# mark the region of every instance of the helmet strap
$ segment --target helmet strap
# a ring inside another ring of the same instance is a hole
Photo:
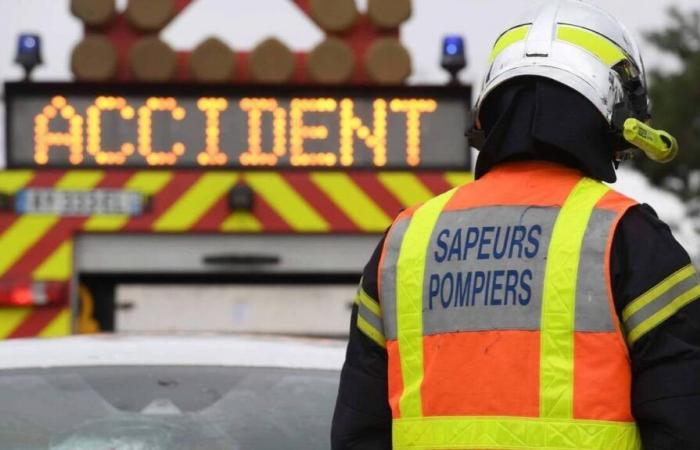
[[[468,138],[470,146],[475,148],[478,150],[482,149],[486,139],[485,133],[480,124],[478,119],[478,115],[474,110],[469,111],[469,115],[467,123],[467,128],[465,134]]]

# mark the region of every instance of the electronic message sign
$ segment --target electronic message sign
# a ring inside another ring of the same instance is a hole
[[[10,83],[6,85],[7,159],[9,167],[243,168],[416,169],[468,169],[470,160],[465,131],[470,95],[469,87],[294,87],[244,86],[113,85],[62,83]]]

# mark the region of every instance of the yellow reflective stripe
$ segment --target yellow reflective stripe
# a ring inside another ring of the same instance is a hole
[[[562,207],[553,228],[546,264],[542,305],[540,373],[540,416],[547,418],[571,418],[573,414],[575,301],[578,269],[584,234],[595,205],[610,189],[603,184],[593,180],[584,178],[575,186]]]
[[[51,229],[59,220],[57,216],[39,215],[26,215],[18,218],[0,237],[0,274],[2,275],[30,248],[43,237],[45,233]]]
[[[371,312],[375,315],[381,318],[382,316],[381,309],[379,303],[367,294],[364,289],[360,288],[357,297],[360,302]]]
[[[306,232],[327,232],[330,228],[328,224],[324,219],[302,196],[297,193],[281,175],[271,172],[251,173],[245,176],[245,180],[254,190],[256,194],[261,196],[293,230]]]
[[[397,331],[403,381],[403,390],[399,403],[401,417],[422,417],[421,387],[423,379],[423,328],[422,317],[423,303],[422,298],[426,255],[432,231],[445,205],[457,189],[453,189],[429,201],[416,210],[409,224],[401,244],[397,265],[396,287],[397,319]]]
[[[73,240],[65,240],[32,274],[32,279],[39,281],[65,281],[70,278],[72,267],[72,258]]]
[[[472,173],[468,172],[447,172],[444,177],[449,184],[454,187],[458,187],[463,185],[474,181],[474,177]]]
[[[239,177],[235,174],[223,172],[214,172],[206,173],[199,178],[192,187],[187,190],[153,225],[153,231],[166,231],[173,232],[189,230],[211,207],[223,195],[233,187]]]
[[[503,417],[427,417],[412,419],[395,419],[392,424],[393,450],[409,449],[418,450],[451,449],[533,449],[568,450],[593,449],[642,450],[641,441],[636,424],[606,421]]]
[[[221,225],[220,230],[226,232],[259,232],[263,230],[263,226],[252,213],[244,211],[235,211],[225,219]]]
[[[627,338],[630,345],[631,345],[647,333],[660,324],[678,312],[682,308],[696,300],[700,294],[700,285],[696,285],[695,287],[678,296],[669,304],[645,320],[629,332]]]
[[[557,31],[557,39],[568,42],[578,46],[588,51],[606,64],[611,67],[617,63],[628,58],[616,44],[599,34],[582,28],[568,25],[559,25]]]
[[[386,348],[386,341],[384,336],[382,332],[378,330],[374,327],[367,321],[363,317],[358,314],[357,317],[357,327],[368,337],[381,347]]]
[[[634,314],[666,292],[682,281],[695,274],[696,270],[691,264],[680,269],[650,289],[640,296],[633,300],[623,309],[622,316],[623,321],[627,320]]]
[[[406,208],[420,203],[424,203],[435,195],[428,189],[422,183],[414,174],[405,172],[401,173],[385,172],[378,175],[379,180]]]
[[[310,175],[311,179],[333,202],[341,210],[363,231],[376,232],[384,231],[391,223],[391,219],[384,212],[364,191],[358,187],[346,173],[325,173],[315,172]]]
[[[557,39],[566,42],[573,44],[586,50],[611,67],[622,60],[627,59],[626,55],[618,45],[599,34],[586,29],[569,25],[558,25],[557,30]],[[490,56],[489,62],[492,63],[499,54],[507,47],[518,42],[525,40],[530,29],[530,25],[525,25],[520,27],[510,30],[501,36],[495,44]]]
[[[386,348],[386,340],[382,329],[375,326],[368,320],[373,318],[377,325],[381,326],[383,320],[379,303],[367,294],[362,287],[362,280],[361,278],[358,288],[354,303],[358,305],[357,316],[357,326],[360,331],[381,347]],[[371,317],[366,318],[362,316],[368,313]]]
[[[167,183],[169,183],[173,176],[171,172],[149,172],[143,171],[137,173],[130,178],[123,188],[126,190],[131,190],[142,193],[143,195],[150,196],[154,195],[161,191]],[[83,224],[83,229],[87,231],[115,231],[120,229],[128,223],[129,217],[125,215],[103,216],[93,215]]]
[[[71,334],[71,317],[70,308],[63,308],[60,312],[39,334],[40,337],[54,337],[65,336]]]
[[[104,171],[80,171],[70,171],[63,175],[59,181],[55,185],[55,189],[72,190],[91,190],[101,181],[104,176]]]
[[[531,25],[525,25],[509,30],[499,37],[493,48],[489,58],[489,63],[493,62],[496,57],[507,47],[517,42],[524,40],[529,32]]]
[[[21,325],[32,312],[32,308],[0,308],[0,339],[6,339],[17,327]]]
[[[0,172],[0,192],[7,194],[13,194],[22,188],[33,178],[34,174],[33,171],[25,170],[14,171],[6,171]]]

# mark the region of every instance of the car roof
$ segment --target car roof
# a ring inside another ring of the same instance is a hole
[[[337,340],[245,335],[136,335],[102,334],[46,339],[37,338],[0,341],[0,370],[30,368],[111,366],[184,366],[267,367],[339,370],[343,364],[345,343]]]

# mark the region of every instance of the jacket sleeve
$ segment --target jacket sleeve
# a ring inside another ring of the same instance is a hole
[[[700,449],[700,428],[698,418],[700,407],[700,302],[696,301],[700,295],[700,282],[687,253],[674,238],[668,226],[658,219],[654,211],[647,204],[631,208],[622,219],[614,237],[610,265],[616,307],[626,332],[632,366],[632,406],[634,415],[640,430],[645,450],[686,449]]]
[[[391,413],[388,401],[387,370],[387,360],[378,295],[377,279],[379,260],[384,240],[382,239],[364,270],[352,312],[349,340],[345,362],[341,373],[339,389],[331,430],[331,449],[336,450],[391,450]]]

